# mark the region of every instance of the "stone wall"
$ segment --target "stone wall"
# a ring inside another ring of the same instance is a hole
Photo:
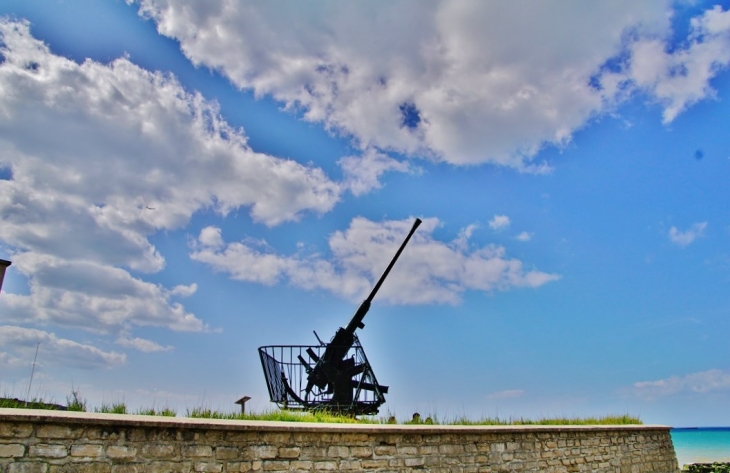
[[[341,470],[352,471],[517,472],[536,471],[559,472],[677,472],[678,468],[668,426],[514,426],[480,427],[415,425],[354,425],[212,420],[13,409],[0,409],[0,473],[150,473]]]

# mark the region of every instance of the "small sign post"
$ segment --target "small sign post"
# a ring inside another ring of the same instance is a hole
[[[0,259],[0,291],[1,291],[5,273],[7,267],[11,265],[11,261]]]
[[[235,402],[236,404],[240,404],[241,406],[241,414],[245,414],[245,403],[251,399],[251,397],[247,396],[245,396]]]

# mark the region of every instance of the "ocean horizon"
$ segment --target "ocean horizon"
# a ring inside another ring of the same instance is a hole
[[[730,462],[730,427],[683,427],[679,428],[674,428],[670,431],[680,469],[684,465],[695,463]]]

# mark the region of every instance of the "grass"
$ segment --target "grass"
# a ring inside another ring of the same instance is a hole
[[[537,419],[513,418],[508,419],[492,418],[485,418],[477,420],[469,419],[465,417],[456,418],[445,421],[433,421],[430,416],[424,420],[411,420],[404,423],[409,424],[437,424],[474,426],[485,425],[492,425],[496,426],[501,425],[633,425],[642,424],[642,421],[637,417],[631,416],[627,414],[621,415],[611,415],[600,417],[578,417],[570,418],[562,417]]]
[[[5,398],[0,398],[0,408],[21,408],[34,409],[57,410],[59,409],[59,405],[54,404],[45,402],[41,400],[33,398],[32,400],[27,401],[23,401],[16,398],[7,398],[3,397]]]
[[[176,417],[177,413],[175,410],[166,407],[157,411],[153,408],[141,408],[135,413],[138,415],[165,416],[163,417]]]
[[[186,417],[199,418],[240,420],[254,420],[273,421],[296,422],[342,423],[367,423],[374,424],[379,422],[371,418],[365,418],[359,419],[347,416],[333,414],[325,412],[310,412],[283,410],[273,410],[256,413],[222,412],[204,408],[195,408],[186,412]]]
[[[80,396],[78,389],[72,389],[71,396],[67,396],[67,410],[72,411],[83,412],[87,412],[87,403],[85,399]]]
[[[218,411],[208,408],[198,407],[186,410],[185,417],[216,419],[298,422],[381,424],[430,425],[458,425],[469,426],[492,425],[630,425],[643,424],[639,418],[627,414],[598,417],[577,417],[573,418],[561,417],[536,419],[514,418],[505,419],[495,418],[470,419],[464,416],[447,419],[439,419],[434,416],[427,416],[425,419],[415,413],[412,419],[400,422],[393,415],[377,418],[370,416],[359,418],[334,414],[322,411],[308,412],[273,409],[268,411],[247,413]],[[93,408],[93,412],[103,413],[130,414],[173,417],[177,415],[176,411],[167,407],[161,409],[149,408],[141,408],[134,412],[129,412],[125,402],[117,401],[110,403],[103,402],[99,408]],[[5,408],[53,409],[57,410],[63,406],[34,399],[28,402],[6,397],[0,399],[0,407]],[[83,412],[89,411],[87,402],[75,388],[67,398],[67,410]]]

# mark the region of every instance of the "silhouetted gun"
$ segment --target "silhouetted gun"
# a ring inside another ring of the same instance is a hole
[[[315,386],[326,393],[334,392],[332,404],[345,405],[352,402],[352,377],[362,372],[365,367],[354,363],[353,358],[345,358],[349,350],[353,347],[356,338],[355,330],[364,328],[363,319],[368,312],[372,301],[405,247],[416,230],[421,223],[421,219],[416,219],[412,228],[396,253],[394,257],[368,296],[361,304],[346,327],[338,329],[335,335],[327,345],[324,354],[321,358],[310,356],[316,363],[308,372],[308,381],[305,391],[307,396]],[[386,392],[388,387],[381,386]]]
[[[258,348],[271,399],[282,407],[309,410],[320,409],[352,415],[373,415],[378,413],[379,406],[384,403],[388,387],[379,385],[355,331],[364,328],[363,320],[375,296],[412,236],[421,223],[421,219],[416,219],[410,231],[367,298],[362,302],[346,327],[338,329],[329,343],[320,342],[320,346],[266,346]],[[305,361],[303,353],[310,359]]]

